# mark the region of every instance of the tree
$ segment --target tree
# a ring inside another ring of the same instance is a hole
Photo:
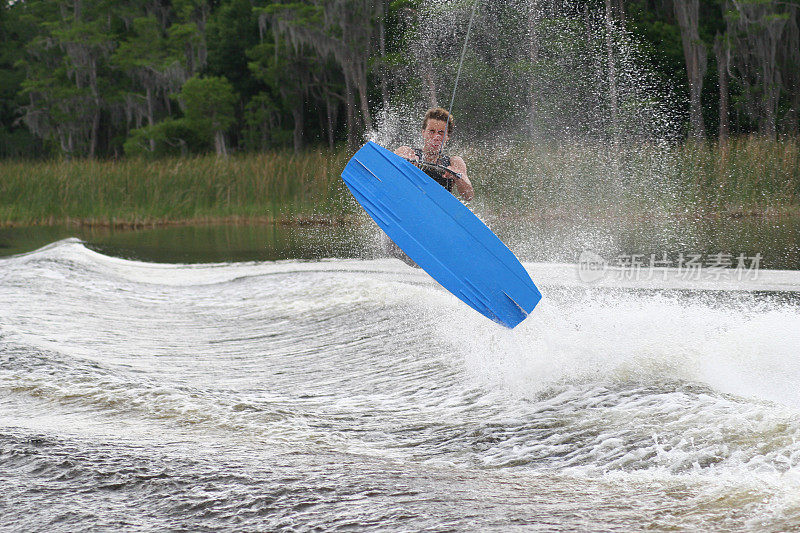
[[[305,118],[305,102],[309,93],[316,61],[309,46],[299,42],[292,44],[282,43],[276,36],[274,42],[262,42],[246,51],[250,60],[248,67],[255,77],[266,85],[273,94],[279,95],[280,102],[290,111],[293,123],[292,141],[295,152],[299,152],[304,143],[303,137]],[[265,31],[261,30],[262,38]]]
[[[332,57],[341,70],[344,78],[348,146],[352,149],[357,145],[357,132],[372,128],[372,121],[368,99],[369,86],[367,77],[371,55],[379,38],[378,20],[384,13],[383,3],[370,0],[308,0],[301,2],[275,3],[261,13],[272,21],[274,31],[292,44],[302,43],[311,46],[321,57]],[[360,116],[355,112],[360,109]]]
[[[719,96],[719,129],[718,138],[720,145],[726,145],[728,140],[730,127],[729,114],[729,86],[728,82],[729,62],[729,56],[730,54],[727,41],[727,37],[717,33],[714,44],[714,49],[717,65]]]
[[[36,156],[41,150],[41,145],[19,121],[19,109],[25,103],[21,92],[26,73],[26,67],[23,61],[26,51],[26,45],[35,34],[38,25],[24,17],[24,10],[19,6],[10,6],[5,2],[0,2],[0,158],[5,157]]]
[[[234,107],[236,96],[229,81],[222,77],[194,77],[186,81],[177,97],[184,112],[187,123],[203,137],[214,140],[215,151],[219,155],[227,155],[227,150],[224,133],[235,122]]]
[[[790,14],[786,9],[783,2],[764,0],[732,0],[732,8],[727,11],[728,32],[731,38],[735,62],[731,65],[744,89],[743,103],[747,113],[757,121],[760,134],[766,137],[774,138],[777,131],[777,111],[781,88],[781,74],[778,61],[778,52]]]
[[[699,0],[674,0],[674,10],[676,19],[680,28],[690,92],[690,135],[698,140],[704,140],[706,135],[702,112],[702,103],[701,98],[704,79],[707,67],[707,52],[706,47],[700,37],[698,28],[699,18]]]
[[[130,22],[133,31],[119,46],[112,56],[112,64],[129,77],[130,83],[125,99],[125,109],[129,122],[133,121],[135,128],[142,127],[144,118],[151,127],[155,125],[159,111],[162,106],[169,106],[169,96],[177,91],[190,75],[182,58],[182,51],[168,35],[166,29],[155,15],[134,17]],[[155,140],[151,144],[151,149],[155,150]],[[145,91],[143,95],[138,91]]]
[[[211,144],[210,139],[201,137],[198,131],[184,118],[167,118],[152,126],[146,126],[132,130],[123,144],[125,155],[145,156],[186,155],[192,152],[202,152],[207,151]]]
[[[781,72],[782,88],[785,94],[785,111],[783,119],[783,131],[790,134],[798,135],[800,127],[800,5],[792,4],[786,4],[787,14],[787,20],[782,41],[782,45],[779,49],[777,58]]]
[[[280,135],[283,130],[280,123],[281,109],[269,94],[265,92],[260,92],[249,100],[245,108],[245,119],[246,127],[244,133],[245,146],[249,149],[263,149],[274,144],[281,144],[283,140]]]
[[[239,98],[236,107],[237,117],[241,117],[240,127],[233,126],[228,139],[233,143],[237,144],[240,149],[254,149],[262,147],[273,142],[272,137],[265,128],[272,128],[269,120],[259,126],[252,121],[253,115],[248,109],[249,102],[263,90],[262,85],[248,68],[247,50],[259,43],[258,19],[253,11],[253,3],[249,0],[228,0],[217,5],[210,15],[207,30],[208,59],[204,74],[214,76],[222,76],[229,80]],[[270,113],[281,113],[281,109],[269,106]],[[256,106],[250,109],[255,113]],[[263,118],[265,114],[257,113]]]
[[[114,46],[107,18],[103,16],[110,5],[103,1],[84,4],[83,0],[57,3],[55,10],[42,10],[37,13],[43,20],[43,33],[32,40],[28,46],[29,60],[24,61],[28,72],[22,89],[30,101],[24,108],[24,119],[32,133],[42,138],[56,140],[65,154],[87,154],[94,157],[97,149],[101,114],[106,104],[100,92],[100,74]]]

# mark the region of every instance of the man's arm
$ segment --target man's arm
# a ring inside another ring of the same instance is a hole
[[[461,179],[455,179],[455,184],[460,196],[466,201],[472,200],[474,196],[474,189],[467,175],[466,165],[463,159],[458,156],[451,156],[450,160],[451,164],[448,168],[461,175]]]

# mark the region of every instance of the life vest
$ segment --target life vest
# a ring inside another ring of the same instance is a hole
[[[422,169],[424,172],[447,190],[452,193],[454,183],[454,179],[445,177],[443,172],[427,167]],[[445,167],[449,167],[451,163],[449,156],[441,155],[437,164]],[[414,149],[416,155],[419,161],[423,161],[423,150],[418,148],[419,149]]]

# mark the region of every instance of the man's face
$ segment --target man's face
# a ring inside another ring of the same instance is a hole
[[[434,119],[428,119],[426,126],[422,131],[422,135],[424,144],[424,150],[429,153],[439,151],[444,141],[445,143],[449,137],[449,132],[445,138],[446,121]]]

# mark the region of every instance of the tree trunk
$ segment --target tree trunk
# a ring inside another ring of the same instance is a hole
[[[797,6],[789,6],[789,17],[785,35],[782,74],[784,89],[788,95],[791,105],[785,116],[783,131],[791,135],[798,135],[800,123],[800,11]]]
[[[98,135],[100,123],[100,111],[98,107],[94,112],[92,127],[90,136],[89,157],[94,158],[96,154],[98,142]]]
[[[608,14],[617,21],[624,22],[625,20],[624,0],[607,0],[606,3],[607,14]]]
[[[729,99],[728,76],[729,57],[725,37],[717,34],[714,45],[714,50],[717,64],[719,95],[719,145],[724,147],[727,143],[729,135]]]
[[[378,16],[379,26],[379,44],[381,60],[381,91],[383,108],[386,109],[389,100],[389,96],[387,76],[386,48],[385,37],[385,22],[384,24],[385,15],[384,0],[380,0],[379,5],[379,12]]]
[[[423,67],[423,77],[428,90],[428,102],[430,107],[438,107],[438,98],[435,80],[431,66],[431,62],[426,43],[422,43],[421,48],[421,63]]]
[[[355,105],[353,92],[351,82],[349,76],[345,76],[345,100],[347,132],[347,146],[349,150],[354,152],[357,146],[355,127],[356,128],[354,117],[355,113]]]
[[[781,11],[783,3],[739,0],[733,2],[736,12],[736,17],[728,17],[728,33],[734,41],[732,47],[734,72],[738,73],[737,78],[743,86],[744,104],[745,109],[752,118],[758,121],[760,135],[773,139],[777,132],[777,110],[783,73],[778,62],[778,49],[788,45],[784,35],[784,30],[788,20],[785,11]]]
[[[369,110],[367,90],[368,90],[368,85],[366,73],[366,65],[363,67],[355,71],[357,76],[355,80],[358,92],[360,105],[365,131],[368,131],[372,129],[372,123],[371,114]]]
[[[227,156],[227,150],[225,141],[224,132],[220,130],[216,131],[214,136],[215,144],[215,151],[218,156]]]
[[[765,35],[757,48],[762,65],[762,70],[764,79],[763,112],[763,121],[760,126],[761,134],[769,138],[775,138],[777,134],[777,111],[780,93],[780,74],[777,62],[777,51],[786,22],[786,19],[770,18],[765,25]],[[767,15],[762,18],[767,20]]]
[[[419,46],[419,62],[422,67],[423,73],[422,71],[423,80],[427,88],[428,100],[429,107],[433,108],[438,106],[438,98],[435,79],[431,65],[432,63],[429,51],[429,45],[423,40]],[[414,12],[413,22],[418,23],[419,21],[418,12]]]
[[[699,0],[674,0],[674,11],[680,29],[687,72],[688,81],[690,92],[690,135],[697,140],[704,140],[706,135],[702,111],[702,104],[701,100],[703,81],[707,68],[707,51],[699,36],[698,24],[699,16]]]
[[[613,8],[611,0],[605,0],[606,10],[605,14],[606,28],[606,39],[608,68],[609,102],[611,117],[612,142],[616,146],[619,141],[619,119],[618,96],[616,67],[614,53],[614,45],[613,34],[614,30],[613,15]]]
[[[152,88],[148,86],[146,90],[147,107],[147,111],[148,125],[152,127],[154,124],[153,93]],[[150,137],[149,141],[151,152],[155,152],[156,147],[154,138]]]
[[[332,108],[332,103],[330,97],[326,94],[325,100],[326,102],[327,128],[328,147],[333,151],[334,145],[334,125],[335,121]]]
[[[426,66],[425,69],[425,74],[424,74],[427,87],[428,87],[428,98],[430,107],[438,107],[438,99],[435,82],[432,72],[429,66]]]
[[[293,148],[295,153],[299,153],[303,147],[303,131],[304,111],[302,101],[299,104],[292,107],[292,115],[294,123],[293,132]]]
[[[90,85],[92,92],[95,106],[91,133],[90,138],[89,157],[94,158],[97,150],[100,123],[101,101],[97,80],[97,71],[96,60],[92,59],[90,73]]]
[[[529,91],[530,89],[529,110],[530,127],[532,135],[536,135],[538,104],[537,97],[538,93],[536,68],[538,64],[540,48],[539,37],[537,33],[539,17],[539,4],[538,0],[534,0],[531,4],[531,10],[529,14],[529,59],[534,70],[530,78]]]

